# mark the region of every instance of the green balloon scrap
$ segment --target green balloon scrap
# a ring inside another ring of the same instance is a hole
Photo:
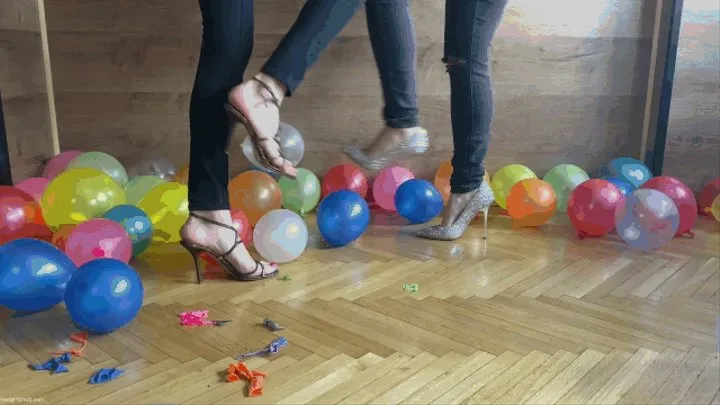
[[[403,290],[411,292],[418,292],[419,288],[418,284],[411,284],[405,283],[403,286]]]

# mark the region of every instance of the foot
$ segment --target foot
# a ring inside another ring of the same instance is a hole
[[[422,128],[418,127],[401,129],[385,127],[375,138],[368,148],[361,149],[354,146],[345,148],[344,153],[357,164],[369,170],[380,170],[392,163],[394,159],[409,155],[425,153],[429,147],[429,138],[427,132]]]
[[[443,218],[440,225],[445,227],[453,224],[465,209],[476,191],[470,191],[472,192],[457,194],[455,193],[451,194],[446,207]]]
[[[374,159],[379,157],[383,157],[400,146],[403,142],[411,140],[412,136],[423,129],[419,127],[409,128],[396,128],[384,127],[379,133],[368,147],[362,150],[369,158]]]
[[[181,238],[188,243],[198,245],[206,248],[216,254],[221,255],[229,251],[235,244],[237,237],[237,233],[232,230],[212,224],[201,219],[190,216],[184,225],[181,230]],[[246,248],[244,244],[239,244],[226,259],[241,273],[258,275],[260,272],[257,267],[257,262],[252,257]],[[228,210],[218,210],[216,211],[194,211],[195,214],[216,222],[232,226],[232,219]],[[264,261],[260,261],[260,268],[264,268],[264,273],[268,274],[276,271],[277,265]]]
[[[228,95],[228,101],[230,105],[244,115],[252,129],[249,135],[255,137],[267,161],[279,171],[294,177],[297,172],[292,163],[282,157],[279,144],[275,139],[279,129],[279,107],[282,103],[287,89],[279,82],[273,78],[261,73],[233,88]]]

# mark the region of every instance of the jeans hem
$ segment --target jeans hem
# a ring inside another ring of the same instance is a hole
[[[285,73],[280,69],[266,65],[261,68],[261,72],[271,77],[281,83],[286,88],[285,97],[291,97],[296,88],[299,86],[299,82],[289,79],[289,75]]]
[[[455,186],[451,186],[451,193],[454,194],[463,194],[475,191],[479,189],[482,184],[482,181],[476,184],[475,183],[467,185]]]
[[[405,129],[419,127],[420,123],[419,119],[413,118],[408,119],[404,118],[402,119],[385,119],[386,126],[390,128],[399,129]]]
[[[230,210],[230,206],[229,202],[213,201],[207,202],[209,201],[204,201],[200,202],[189,202],[189,211],[211,211]]]

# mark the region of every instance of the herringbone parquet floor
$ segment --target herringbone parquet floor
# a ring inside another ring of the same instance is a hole
[[[419,241],[411,237],[391,219],[371,229],[358,243],[344,249],[322,250],[315,236],[308,251],[297,261],[282,268],[292,279],[242,284],[221,279],[193,285],[190,259],[174,246],[154,250],[135,263],[146,284],[146,304],[133,324],[106,336],[92,336],[84,357],[74,360],[68,373],[53,376],[29,370],[26,363],[46,361],[51,351],[71,347],[67,337],[73,330],[63,307],[31,317],[0,321],[0,401],[34,401],[48,403],[87,404],[267,403],[272,404],[427,404],[720,404],[720,378],[716,324],[720,310],[720,240],[716,223],[704,220],[694,239],[678,239],[659,252],[648,254],[629,251],[617,237],[575,240],[563,220],[538,230],[512,229],[507,218],[491,216],[489,242],[484,245],[480,223],[457,243]],[[248,366],[269,373],[263,398],[247,398],[245,383],[224,383],[224,371],[235,355],[264,348],[275,336],[259,325],[267,317],[288,328],[280,333],[291,343],[275,357],[251,359]],[[179,327],[176,313],[191,309],[209,309],[213,319],[229,319],[233,322],[223,327],[187,328]],[[102,367],[121,367],[127,374],[105,385],[87,385],[89,374]],[[418,283],[418,292],[403,291],[404,283]]]

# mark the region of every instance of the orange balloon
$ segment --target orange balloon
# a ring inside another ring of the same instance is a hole
[[[243,211],[246,215],[251,225],[254,226],[264,214],[272,210],[281,208],[282,202],[282,194],[276,181],[269,175],[261,171],[251,170],[240,174],[231,180],[228,188],[231,208]]]
[[[507,199],[507,205],[508,215],[514,219],[521,226],[534,227],[542,225],[549,221],[555,214],[557,206],[557,200],[555,192],[550,184],[540,179],[525,179],[515,184],[511,189]]]
[[[434,184],[442,196],[445,203],[447,203],[451,193],[450,178],[453,172],[453,168],[450,160],[444,160],[436,172],[434,179]],[[486,171],[484,178],[484,182],[490,185],[490,174]]]
[[[177,172],[173,180],[173,181],[184,184],[188,184],[189,172],[189,165],[186,164]]]

